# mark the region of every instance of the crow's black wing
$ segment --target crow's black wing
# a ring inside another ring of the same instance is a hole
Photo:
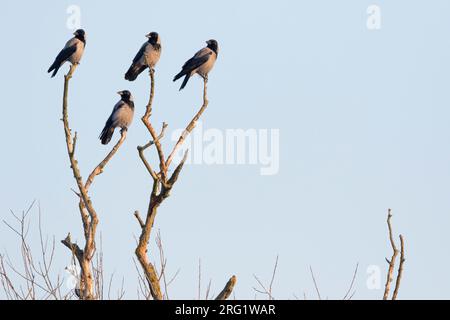
[[[148,44],[149,43],[144,43],[146,44],[142,45],[140,49],[136,55],[133,60],[133,63],[135,63],[139,60],[141,59],[141,58],[144,54],[146,47]]]
[[[185,75],[189,75],[192,71],[198,68],[202,65],[207,62],[212,53],[211,52],[203,55],[197,55],[187,61],[183,66],[181,71],[174,77],[173,81],[175,81]],[[185,79],[185,83],[182,86],[183,88],[186,83],[188,79]]]
[[[73,45],[63,49],[56,57],[54,62],[47,72],[49,72],[53,69],[60,66],[62,63],[69,59],[71,55],[75,52],[77,48],[76,45]]]
[[[202,65],[207,62],[212,53],[207,53],[209,54],[201,55],[203,56],[194,57],[190,59],[183,65],[182,69],[184,72],[188,71],[188,72],[196,69]]]

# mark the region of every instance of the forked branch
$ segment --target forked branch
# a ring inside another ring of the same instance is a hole
[[[161,290],[160,280],[155,267],[149,260],[148,255],[148,245],[158,208],[167,197],[169,197],[172,189],[177,180],[187,158],[187,151],[169,178],[168,169],[173,160],[174,156],[193,129],[208,105],[207,94],[207,81],[204,79],[203,103],[200,109],[189,123],[170,154],[166,162],[162,147],[161,140],[164,135],[167,124],[164,122],[159,136],[150,121],[154,96],[154,70],[150,69],[149,73],[150,77],[150,95],[145,114],[141,119],[150,134],[152,140],[143,146],[137,147],[139,156],[148,172],[153,180],[153,184],[146,216],[143,220],[137,211],[134,214],[139,223],[141,231],[135,253],[140,264],[143,269],[149,288],[151,296],[154,300],[162,300],[164,297]],[[159,160],[159,173],[155,171],[145,157],[144,151],[152,146],[155,146]],[[236,279],[232,277],[219,297],[228,297],[233,289]]]
[[[385,285],[385,289],[383,297],[383,300],[387,300],[389,298],[389,294],[391,289],[391,284],[394,279],[394,271],[397,255],[398,257],[399,251],[396,245],[394,240],[393,231],[391,223],[392,214],[389,208],[388,213],[387,222],[389,234],[389,239],[393,252],[392,256],[390,260],[386,258],[386,260],[389,264],[388,268],[387,277]],[[403,265],[405,261],[404,248],[404,239],[402,235],[399,236],[401,245],[400,254],[400,262],[398,270],[395,288],[392,296],[392,300],[397,300],[398,291],[400,287],[401,280],[403,272]]]

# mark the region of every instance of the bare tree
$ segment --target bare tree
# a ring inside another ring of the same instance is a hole
[[[65,139],[71,168],[77,185],[78,191],[74,191],[79,198],[79,209],[81,216],[83,227],[85,242],[83,250],[77,244],[72,242],[70,234],[61,242],[70,250],[78,262],[81,269],[80,280],[79,299],[88,300],[96,299],[95,290],[95,284],[93,272],[92,263],[96,249],[96,244],[95,239],[97,226],[99,222],[98,216],[90,199],[88,191],[96,176],[102,173],[105,167],[121,146],[126,138],[126,130],[121,130],[121,138],[107,155],[94,169],[90,174],[85,183],[83,181],[79,167],[75,155],[77,139],[77,133],[72,137],[71,129],[69,125],[68,106],[68,96],[69,82],[72,77],[77,65],[72,65],[67,75],[64,76],[64,84],[62,120],[64,124]]]
[[[53,265],[55,253],[55,238],[49,239],[43,235],[41,220],[41,212],[39,207],[38,226],[39,236],[37,240],[35,239],[30,240],[29,236],[31,220],[30,215],[35,203],[34,201],[28,209],[20,214],[17,214],[11,211],[13,222],[3,220],[3,223],[19,238],[20,244],[20,254],[22,263],[13,260],[6,254],[0,254],[0,286],[3,290],[5,298],[9,300],[34,300],[38,299],[45,300],[51,299],[56,300],[62,300],[71,299],[74,294],[70,291],[64,291],[62,277],[53,273]],[[32,244],[39,249],[38,255],[32,248]]]
[[[161,143],[167,126],[166,122],[162,124],[162,128],[158,134],[150,121],[154,95],[154,70],[150,67],[150,94],[145,113],[141,119],[151,136],[151,140],[143,146],[138,146],[138,153],[145,167],[153,180],[153,184],[149,200],[149,203],[145,220],[141,218],[137,210],[134,214],[140,224],[141,232],[135,253],[144,273],[149,286],[151,297],[156,300],[162,300],[164,297],[161,290],[160,280],[154,266],[150,261],[148,257],[148,245],[158,208],[169,195],[177,180],[187,158],[187,150],[183,158],[170,176],[168,172],[175,155],[184,142],[186,138],[192,131],[208,105],[207,92],[207,80],[204,78],[203,99],[203,103],[199,110],[188,124],[170,153],[166,161]],[[145,157],[144,151],[152,146],[155,146],[159,161],[159,172],[155,171]],[[223,290],[231,293],[237,279],[234,275]],[[218,298],[224,299],[228,298],[229,294],[218,295]]]

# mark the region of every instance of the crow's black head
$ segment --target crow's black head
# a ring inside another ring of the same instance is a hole
[[[126,102],[127,101],[131,101],[132,99],[132,97],[130,91],[126,90],[122,90],[124,91],[120,91],[117,93],[121,96],[122,100]]]
[[[218,51],[218,42],[216,40],[212,39],[211,39],[207,41],[206,40],[207,46],[207,47],[214,51],[217,55]]]
[[[145,36],[149,39],[149,41],[150,43],[155,44],[159,42],[159,36],[157,32],[150,32],[150,33]]]
[[[84,39],[86,35],[84,30],[83,29],[79,29],[77,30],[73,33],[76,37],[79,37]]]

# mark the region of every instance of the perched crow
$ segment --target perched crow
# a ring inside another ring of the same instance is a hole
[[[218,55],[218,44],[216,40],[206,40],[207,46],[199,51],[190,59],[183,65],[181,72],[174,77],[173,81],[175,81],[184,76],[185,76],[184,80],[180,88],[181,91],[186,85],[190,77],[196,73],[198,74],[206,80],[208,79],[208,73],[210,72],[214,65]]]
[[[105,145],[109,143],[113,135],[115,128],[119,127],[123,130],[127,130],[133,119],[134,111],[134,105],[133,98],[128,90],[127,90],[117,92],[121,96],[121,100],[116,104],[101,133],[100,136],[101,143]]]
[[[83,54],[86,43],[86,37],[84,29],[78,29],[73,33],[74,37],[69,40],[61,51],[57,56],[55,60],[48,70],[48,74],[53,71],[52,78],[56,75],[60,67],[67,61],[68,61],[74,65],[79,63]]]
[[[125,75],[125,79],[130,81],[134,81],[140,73],[141,73],[148,67],[153,68],[160,59],[161,51],[161,44],[159,35],[155,32],[150,32],[152,33],[147,34],[148,42],[144,43],[136,55],[130,67]]]

